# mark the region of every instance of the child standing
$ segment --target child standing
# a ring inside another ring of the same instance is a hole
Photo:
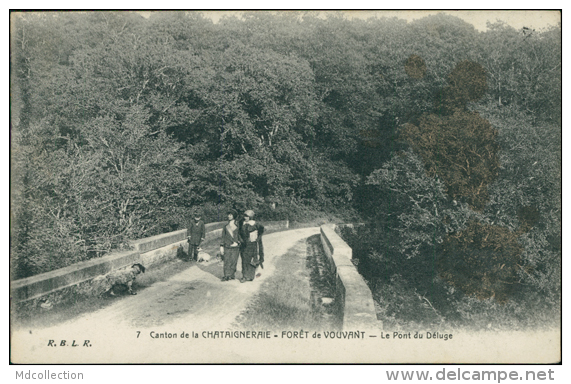
[[[191,220],[188,230],[189,253],[189,259],[191,260],[198,261],[198,252],[200,245],[205,239],[205,225],[201,218],[201,212],[195,211],[193,215],[193,220]]]

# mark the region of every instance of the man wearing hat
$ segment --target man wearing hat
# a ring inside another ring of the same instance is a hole
[[[200,244],[204,241],[205,237],[205,225],[201,218],[200,211],[196,210],[193,215],[194,220],[191,220],[188,230],[189,253],[189,259],[191,260],[198,261],[198,253]]]
[[[241,228],[241,237],[243,242],[242,251],[242,277],[240,280],[241,283],[253,281],[255,277],[256,268],[260,265],[263,269],[264,253],[262,240],[262,236],[264,232],[264,228],[261,224],[254,222],[254,213],[251,209],[244,212],[244,222]]]

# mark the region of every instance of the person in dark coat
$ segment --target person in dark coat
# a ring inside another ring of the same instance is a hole
[[[236,205],[233,210],[237,213],[236,222],[238,226],[240,228],[240,232],[241,234],[241,229],[244,222],[244,217],[243,213],[244,213],[246,209],[241,205]]]
[[[244,212],[244,222],[241,228],[241,237],[243,242],[241,258],[242,258],[242,277],[239,281],[242,283],[254,280],[257,267],[260,266],[263,268],[264,256],[262,237],[264,230],[264,226],[253,221],[254,213],[251,209]]]
[[[195,212],[193,216],[194,216],[194,220],[191,220],[188,230],[189,254],[189,259],[191,260],[198,261],[198,255],[200,244],[204,241],[205,237],[205,223],[201,220],[201,216],[199,212]]]
[[[240,245],[243,243],[240,235],[239,226],[236,220],[238,214],[234,211],[229,211],[228,214],[228,224],[223,227],[220,248],[220,253],[223,257],[224,275],[221,280],[223,281],[227,281],[235,279],[236,268],[240,252]]]

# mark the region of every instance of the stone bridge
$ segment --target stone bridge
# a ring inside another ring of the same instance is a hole
[[[101,283],[108,274],[123,270],[138,262],[146,266],[148,273],[167,265],[174,268],[174,273],[163,281],[158,281],[139,291],[139,295],[122,297],[107,306],[92,313],[85,313],[60,324],[46,324],[45,328],[31,330],[13,323],[12,339],[20,342],[12,347],[13,355],[25,362],[47,363],[51,361],[43,351],[43,344],[61,335],[62,340],[105,340],[113,345],[113,340],[122,340],[128,333],[134,342],[138,337],[134,332],[142,332],[146,338],[168,339],[179,338],[186,331],[191,339],[194,332],[215,332],[235,330],[235,319],[247,308],[253,297],[260,294],[260,287],[270,282],[276,268],[275,261],[289,250],[296,249],[301,261],[306,259],[303,249],[294,245],[307,242],[308,238],[319,238],[322,246],[318,251],[326,262],[328,271],[333,280],[335,302],[341,326],[336,331],[350,333],[381,330],[381,322],[377,320],[371,292],[351,262],[351,248],[336,234],[334,225],[308,228],[290,229],[288,221],[263,223],[268,231],[264,236],[266,259],[265,268],[253,283],[221,282],[222,264],[214,260],[207,264],[185,263],[175,258],[179,247],[187,249],[186,229],[131,242],[132,250],[114,254],[10,283],[12,307],[42,312],[41,304],[47,301],[54,305],[53,312],[63,302],[87,300],[101,293]],[[216,252],[224,223],[207,223],[207,235],[203,248],[211,254]],[[67,362],[109,362],[109,356],[80,357],[73,354],[73,349],[60,348],[54,358]],[[128,359],[123,362],[162,362],[155,357],[151,359],[138,356],[134,361]],[[192,362],[219,360],[213,357],[202,356]],[[164,359],[172,363],[172,355]]]

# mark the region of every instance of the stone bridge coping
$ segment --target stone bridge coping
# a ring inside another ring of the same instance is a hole
[[[61,289],[81,283],[91,279],[95,276],[104,275],[114,270],[130,265],[134,264],[140,261],[140,251],[126,251],[111,254],[100,258],[79,262],[63,268],[26,278],[13,281],[10,285],[11,299],[16,302],[33,299],[52,293]]]
[[[321,237],[324,250],[327,256],[330,270],[336,277],[336,300],[340,300],[340,304],[343,314],[343,330],[350,330],[359,329],[362,330],[379,330],[382,324],[377,318],[372,293],[362,277],[358,272],[352,262],[352,250],[335,231],[336,225],[332,224],[320,226]]]
[[[162,234],[129,242],[129,245],[133,247],[133,249],[142,253],[157,249],[176,242],[185,240],[187,237],[187,229],[184,229],[176,231]]]

